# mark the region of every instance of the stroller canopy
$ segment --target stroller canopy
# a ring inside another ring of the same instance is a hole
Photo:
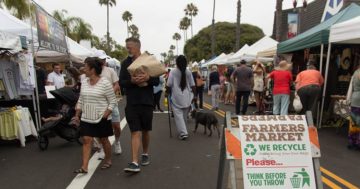
[[[75,106],[78,100],[78,94],[74,92],[74,89],[69,87],[66,87],[55,90],[49,92],[58,100],[63,104],[69,104],[71,106]]]

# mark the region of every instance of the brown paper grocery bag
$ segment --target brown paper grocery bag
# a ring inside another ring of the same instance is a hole
[[[154,56],[149,55],[145,53],[143,53],[127,68],[130,74],[133,75],[135,74],[136,76],[136,72],[144,72],[148,74],[152,77],[158,77],[166,72],[165,66],[160,63]]]

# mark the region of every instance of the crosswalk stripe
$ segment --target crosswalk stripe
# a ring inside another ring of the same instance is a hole
[[[86,174],[78,174],[67,187],[67,189],[80,189],[85,188],[86,184],[88,183],[92,176],[95,172],[97,167],[99,166],[101,162],[98,158],[96,154],[97,153],[94,153],[89,162],[88,169],[88,173]],[[127,122],[125,118],[124,117],[120,123],[121,130],[123,130],[127,124]],[[115,137],[113,136],[109,137],[109,138],[111,145],[114,143],[115,139]]]

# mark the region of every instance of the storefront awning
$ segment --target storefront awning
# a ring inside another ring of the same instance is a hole
[[[308,48],[319,46],[322,44],[328,44],[329,40],[330,27],[335,24],[348,20],[355,17],[360,16],[360,6],[354,3],[348,6],[348,7],[327,20],[299,35],[291,39],[285,41],[278,44],[278,53],[280,54],[292,52]]]

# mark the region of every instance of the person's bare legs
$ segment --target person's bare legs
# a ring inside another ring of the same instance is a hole
[[[148,154],[149,151],[150,137],[149,131],[142,131],[142,142],[143,150],[143,154]]]
[[[118,122],[114,122],[113,124],[112,122],[112,127],[114,132],[115,138],[115,142],[119,141],[120,139],[121,132],[120,123]]]
[[[91,149],[92,142],[93,138],[88,136],[84,136],[83,139],[82,156],[82,164],[81,168],[85,171],[88,171],[88,165],[90,157]]]
[[[104,152],[105,154],[104,163],[108,163],[106,164],[111,165],[112,161],[111,160],[111,145],[109,140],[108,137],[104,137],[99,139],[101,140],[100,141],[103,147]]]
[[[132,156],[132,162],[136,163],[138,164],[139,148],[140,148],[141,138],[141,131],[136,131],[131,133],[131,140]]]

